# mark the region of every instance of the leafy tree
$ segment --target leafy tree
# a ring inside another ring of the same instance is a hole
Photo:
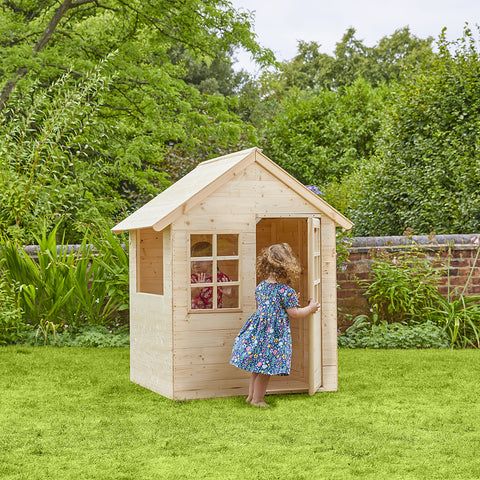
[[[267,144],[266,149],[273,159],[303,183],[324,186],[328,183],[340,180],[351,172],[372,152],[374,136],[379,127],[380,115],[387,90],[383,88],[373,89],[365,80],[358,78],[353,85],[337,92],[326,90],[301,92],[293,90],[286,98],[274,120],[266,129],[265,135]]]
[[[444,31],[439,41],[439,54],[417,72],[411,74],[395,88],[381,131],[374,159],[362,168],[355,183],[359,187],[353,196],[355,200],[348,214],[356,225],[355,230],[358,235],[376,234],[381,235],[401,234],[408,227],[420,234],[437,233],[462,233],[477,232],[480,228],[480,172],[478,154],[480,143],[478,126],[480,122],[480,61],[477,42],[474,38],[470,29],[466,27],[462,38],[455,42],[446,42]]]
[[[75,172],[82,171],[83,198],[94,204],[102,200],[116,206],[116,212],[101,211],[110,218],[116,214],[126,214],[119,208],[135,209],[166,186],[165,172],[173,180],[200,161],[220,152],[244,146],[254,142],[254,128],[246,124],[235,112],[238,101],[218,82],[218,88],[207,88],[221,62],[234,46],[241,46],[252,53],[259,63],[270,63],[274,56],[255,42],[249,14],[236,12],[227,0],[172,0],[165,2],[111,0],[11,1],[4,3],[0,13],[0,109],[6,115],[1,132],[9,142],[8,123],[17,122],[20,126],[25,118],[23,99],[30,98],[33,106],[37,96],[45,98],[42,111],[51,111],[63,94],[50,89],[68,71],[65,88],[75,90],[107,56],[98,81],[103,86],[101,97],[87,95],[69,112],[72,117],[85,105],[93,108],[88,123],[75,138],[74,144],[63,136],[59,148],[82,153],[75,157]],[[39,133],[49,131],[35,125],[24,130],[28,142],[37,142]],[[211,71],[200,81],[186,59]],[[9,227],[26,225],[17,212],[31,210],[28,206],[18,207]],[[80,222],[82,218],[91,218],[85,210],[80,216],[67,208],[63,212]],[[22,194],[14,190],[8,190],[9,201],[23,202]],[[78,191],[71,184],[70,198],[77,198]],[[178,62],[173,52],[182,52],[185,58]],[[34,165],[49,165],[44,151],[42,161]],[[7,163],[2,170],[9,170],[8,161],[3,156],[0,161]],[[47,168],[42,175],[56,174]],[[52,211],[59,212],[57,203]]]
[[[408,27],[396,31],[390,36],[383,37],[374,47],[368,47],[360,40],[355,37],[355,28],[349,28],[340,42],[337,43],[333,56],[320,52],[320,45],[316,42],[307,42],[299,41],[298,46],[298,54],[291,60],[280,64],[280,74],[284,79],[286,87],[297,87],[302,90],[309,88],[327,88],[333,90],[352,85],[358,77],[362,77],[375,87],[383,84],[398,80],[404,71],[432,56],[431,44],[434,38],[420,39],[411,34]]]

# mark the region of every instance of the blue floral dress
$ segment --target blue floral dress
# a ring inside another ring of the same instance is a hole
[[[239,333],[235,341],[230,362],[234,366],[248,371],[271,375],[290,375],[292,344],[289,318],[286,310],[298,306],[298,301],[295,291],[287,285],[262,281],[257,287],[255,292],[257,304],[257,310],[247,321]]]

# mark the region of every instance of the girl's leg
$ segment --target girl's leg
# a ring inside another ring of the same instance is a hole
[[[265,397],[267,387],[270,379],[270,375],[267,375],[258,373],[254,381],[253,392],[253,396],[251,402],[252,405],[262,407],[269,406],[264,400],[264,395]]]
[[[250,378],[249,389],[249,393],[246,400],[246,403],[250,403],[251,402],[253,397],[254,387],[255,380],[258,375],[258,373],[254,372],[253,371]]]

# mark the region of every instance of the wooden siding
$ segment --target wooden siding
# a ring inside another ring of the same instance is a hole
[[[138,292],[136,286],[137,267],[136,262],[138,258],[137,237],[135,230],[130,233],[130,349],[130,373],[132,381],[169,398],[173,398],[173,365],[172,304],[171,250],[170,231],[168,227],[162,234],[163,256],[164,261],[162,270],[163,286],[164,295],[157,295]]]

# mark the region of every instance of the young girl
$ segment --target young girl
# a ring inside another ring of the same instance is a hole
[[[299,308],[296,292],[285,283],[290,283],[297,278],[300,272],[300,268],[290,246],[285,243],[270,246],[263,250],[257,260],[257,270],[264,279],[257,287],[255,292],[257,304],[257,310],[247,321],[239,333],[234,343],[230,364],[253,373],[250,379],[249,393],[246,402],[258,407],[269,407],[264,398],[269,380],[271,375],[290,375],[292,344],[289,319],[299,319],[319,310],[320,304],[311,298],[307,307]]]

